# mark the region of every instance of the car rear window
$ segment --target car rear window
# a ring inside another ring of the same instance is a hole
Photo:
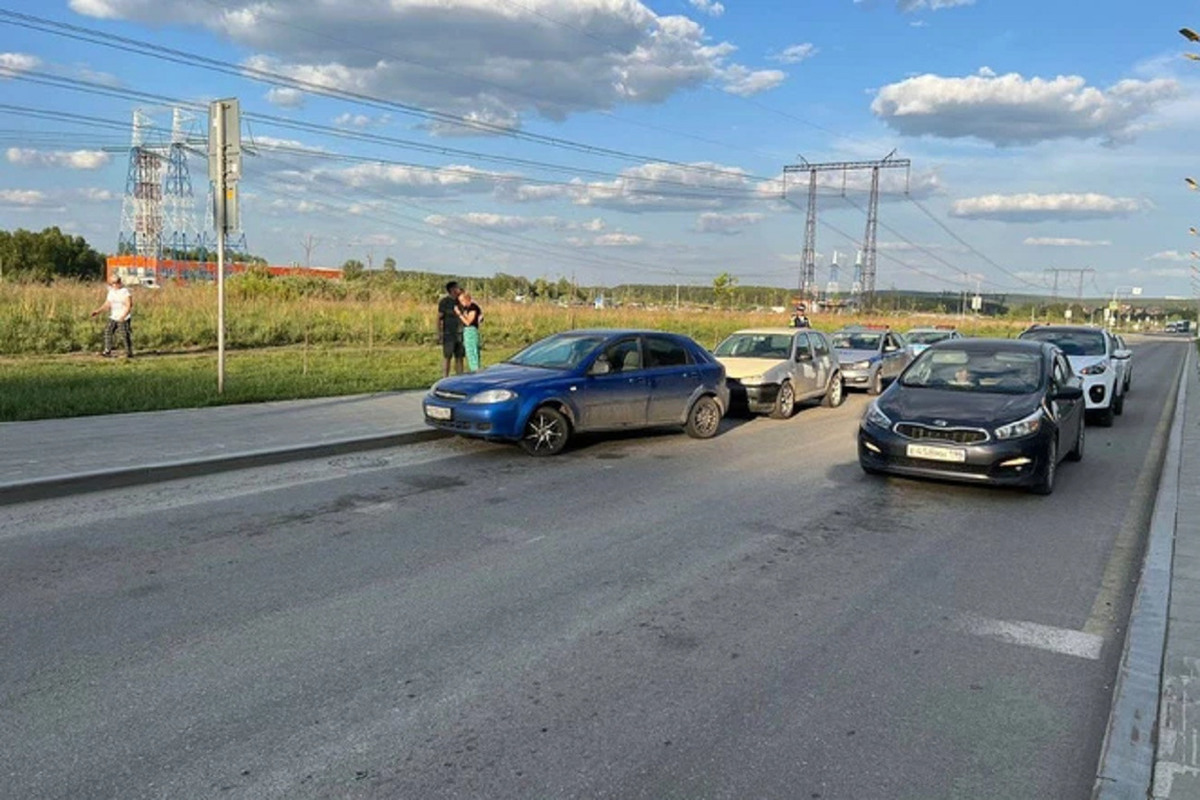
[[[1050,342],[1056,345],[1068,356],[1103,356],[1107,352],[1105,340],[1103,333],[1099,331],[1070,331],[1048,330],[1030,330],[1020,335],[1022,339]]]

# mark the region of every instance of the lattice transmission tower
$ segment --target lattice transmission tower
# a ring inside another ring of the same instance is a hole
[[[121,228],[118,239],[118,254],[157,258],[161,257],[163,240],[163,183],[164,161],[161,149],[146,145],[146,135],[151,124],[149,117],[139,109],[134,111],[130,155],[125,194],[123,199]]]
[[[129,164],[117,253],[157,259],[168,257],[185,260],[206,260],[215,249],[215,238],[212,233],[212,187],[207,188],[208,202],[204,229],[199,225],[195,191],[189,163],[190,156],[205,156],[206,139],[195,132],[196,117],[185,110],[173,107],[170,134],[155,125],[148,109],[134,110]],[[246,240],[238,222],[238,229],[230,234],[227,247],[233,252],[246,253]]]
[[[901,168],[906,170],[905,192],[908,192],[908,173],[912,167],[909,159],[893,159],[894,151],[880,160],[870,161],[810,163],[802,159],[803,164],[784,166],[783,193],[787,197],[787,178],[789,174],[807,172],[809,176],[804,245],[802,254],[799,286],[802,296],[817,292],[815,276],[818,172],[842,172],[842,193],[845,193],[848,173],[852,171],[871,170],[870,189],[866,226],[862,243],[861,260],[862,268],[861,281],[863,302],[866,307],[873,307],[876,275],[876,249],[878,217],[880,170]]]

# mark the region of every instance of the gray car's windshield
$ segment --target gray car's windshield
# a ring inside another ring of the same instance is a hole
[[[911,343],[930,345],[949,338],[951,334],[946,331],[911,331],[907,334],[907,338]]]
[[[578,367],[584,359],[609,337],[596,334],[578,334],[564,333],[554,335],[533,344],[511,357],[507,363],[535,367],[569,370]]]
[[[832,341],[834,349],[857,350],[878,350],[882,334],[877,333],[839,332],[832,335]]]
[[[1020,338],[1025,339],[1049,342],[1056,345],[1068,356],[1102,356],[1106,354],[1106,345],[1103,333],[1095,331],[1030,330],[1022,334]]]
[[[979,351],[960,349],[935,349],[927,351],[917,358],[904,374],[901,383],[906,387],[946,389],[1001,394],[1026,394],[1038,390],[1042,382],[1042,362],[1040,354],[1013,350]]]
[[[776,360],[787,359],[790,355],[793,336],[785,334],[733,334],[718,345],[713,353],[719,357],[762,358]]]

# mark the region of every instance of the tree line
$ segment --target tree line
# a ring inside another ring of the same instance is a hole
[[[0,279],[7,281],[25,281],[48,282],[58,279],[95,280],[105,276],[106,257],[92,248],[83,237],[64,234],[58,227],[50,227],[39,233],[22,229],[11,231],[0,231]]]

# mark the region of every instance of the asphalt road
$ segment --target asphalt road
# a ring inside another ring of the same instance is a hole
[[[1054,496],[866,476],[856,466],[854,432],[867,398],[854,394],[842,409],[806,408],[794,420],[734,419],[715,440],[700,443],[675,433],[590,439],[557,459],[532,460],[511,447],[455,440],[0,509],[0,796],[19,798],[587,798],[1064,799],[1089,797],[1103,733],[1183,344],[1150,341],[1137,346],[1134,391],[1113,429],[1090,427],[1085,460],[1062,467]]]

